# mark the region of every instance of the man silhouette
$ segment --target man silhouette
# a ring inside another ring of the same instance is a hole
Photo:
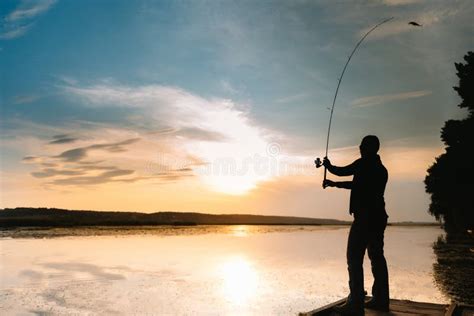
[[[380,146],[379,139],[373,135],[365,136],[359,146],[361,157],[349,165],[342,167],[333,166],[328,158],[324,158],[323,164],[332,175],[345,176],[353,175],[353,181],[336,182],[329,180],[324,181],[323,186],[351,189],[349,213],[354,216],[348,239],[347,252],[347,262],[348,266],[350,294],[345,304],[334,309],[342,315],[364,315],[364,288],[363,261],[366,249],[368,250],[374,281],[372,289],[372,299],[365,303],[365,307],[385,311],[389,311],[389,295],[388,272],[383,250],[384,242],[384,233],[387,223],[387,214],[385,210],[384,193],[388,177],[388,174],[377,153]]]

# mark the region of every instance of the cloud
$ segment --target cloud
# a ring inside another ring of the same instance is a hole
[[[176,133],[187,136],[193,133],[209,136],[209,140],[218,140],[242,138],[242,132],[256,134],[261,138],[265,132],[254,125],[249,116],[242,107],[227,99],[206,99],[190,93],[180,88],[156,85],[151,85],[136,87],[106,84],[86,87],[70,86],[62,87],[66,92],[85,101],[88,106],[113,107],[127,107],[146,110],[147,115],[151,117],[158,126],[167,126],[159,133],[170,134]]]
[[[26,163],[34,164],[39,170],[29,173],[36,179],[47,179],[46,187],[53,185],[63,186],[64,185],[72,185],[83,186],[101,184],[112,182],[132,182],[154,178],[151,176],[135,175],[138,163],[130,163],[129,157],[126,154],[128,150],[127,146],[139,143],[140,138],[136,137],[129,137],[124,140],[117,140],[118,137],[123,137],[125,132],[114,130],[103,130],[92,131],[87,135],[85,131],[79,131],[86,136],[86,140],[81,140],[70,136],[64,133],[53,135],[53,140],[47,144],[55,143],[55,146],[41,147],[37,147],[44,150],[41,155],[31,156],[26,156],[21,160]],[[88,143],[87,145],[63,150],[73,141]],[[56,151],[58,147],[63,149],[60,154],[50,152]],[[90,156],[103,158],[101,159],[86,159],[92,157]],[[105,139],[112,139],[116,140],[104,142]],[[97,135],[100,135],[101,142],[97,139]],[[131,136],[129,132],[124,135]],[[37,140],[42,142],[42,138]]]
[[[23,36],[33,25],[34,24],[26,24],[28,25],[24,25],[16,27],[12,27],[11,29],[7,30],[0,34],[0,39],[6,39],[4,40],[12,39]]]
[[[58,139],[68,137],[68,134],[57,134],[59,135],[54,135],[53,137],[54,139]]]
[[[40,98],[38,95],[18,95],[13,98],[13,103],[16,104],[21,104],[34,102]]]
[[[43,178],[52,177],[58,175],[79,175],[83,174],[83,172],[70,170],[59,170],[51,168],[46,168],[41,171],[33,172],[32,171],[31,175],[37,178]]]
[[[420,91],[403,92],[401,93],[370,96],[357,99],[352,102],[352,106],[359,107],[366,107],[378,105],[387,103],[395,101],[400,101],[409,99],[422,97],[431,94],[432,92],[428,90],[418,90]]]
[[[80,168],[88,172],[94,170],[108,170],[98,174],[90,175],[83,175],[83,172],[70,170],[50,170],[36,173],[32,173],[32,175],[38,178],[49,177],[60,175],[72,176],[68,177],[57,178],[47,183],[47,184],[62,186],[66,185],[83,186],[95,185],[115,182],[130,183],[145,180],[160,180],[166,182],[171,182],[195,176],[194,175],[191,168],[185,168],[163,172],[145,176],[137,175],[135,170],[127,169],[122,169],[112,166],[89,166],[91,167]]]
[[[199,158],[202,167],[213,169],[212,164],[220,165],[224,161],[232,160],[232,164],[241,165],[246,161],[255,162],[254,156],[267,156],[267,149],[272,139],[276,137],[276,133],[257,125],[242,105],[236,104],[229,99],[213,98],[207,99],[190,93],[180,88],[160,85],[148,85],[135,87],[116,84],[108,82],[90,86],[66,85],[61,88],[72,97],[79,98],[86,106],[95,107],[127,107],[146,114],[155,126],[161,127],[157,132],[149,134],[159,146],[166,146],[166,151],[160,154],[161,159],[168,157],[166,163],[158,163],[166,165],[172,164],[176,161],[186,161],[186,156],[190,155]],[[200,174],[201,178],[217,190],[240,192],[254,188],[259,182],[268,180],[272,177],[271,172],[257,174],[250,171],[242,175],[230,177],[217,173]],[[87,150],[83,148],[76,148],[61,154],[61,158],[76,161],[84,158]],[[175,175],[168,175],[168,177],[175,179]]]
[[[220,82],[220,85],[223,91],[231,94],[235,94],[239,92],[239,90],[237,89],[227,80],[222,79]]]
[[[125,176],[133,174],[135,170],[128,170],[120,169],[116,168],[116,170],[106,171],[98,175],[86,176],[77,176],[73,177],[56,179],[50,182],[50,184],[61,185],[90,185],[101,184],[109,182],[119,182],[124,180],[131,181],[136,181],[141,178],[125,179],[122,180],[114,178],[118,177]]]
[[[18,7],[13,11],[8,14],[4,17],[4,23],[2,28],[2,32],[0,35],[0,39],[12,39],[23,36],[34,24],[33,20],[38,16],[43,13],[50,9],[54,4],[57,0],[40,0],[36,1],[22,1]]]
[[[24,156],[26,157],[22,158],[22,161],[25,162],[29,163],[30,162],[35,162],[40,158],[33,156]]]
[[[45,162],[43,162],[42,161],[41,166],[48,167],[54,167],[59,166],[55,163]]]
[[[146,115],[147,123],[139,122],[138,127],[107,123],[71,122],[60,128],[55,128],[32,126],[36,140],[29,136],[17,136],[14,143],[18,148],[20,139],[27,137],[31,151],[28,156],[36,158],[31,161],[38,168],[29,174],[51,190],[66,185],[81,187],[111,183],[131,183],[139,181],[156,184],[184,181],[225,193],[241,194],[278,175],[269,166],[269,145],[281,136],[259,125],[249,114],[250,106],[237,104],[228,99],[216,98],[204,98],[175,87],[155,85],[135,86],[125,86],[108,81],[93,86],[67,85],[59,87],[65,92],[65,97],[79,100],[83,106],[113,110],[118,107],[127,107],[134,116]],[[234,166],[241,167],[239,173],[228,174],[229,161]],[[267,169],[261,170],[262,158]],[[45,137],[48,145],[44,146]]]
[[[108,178],[121,176],[128,175],[134,173],[134,171],[132,170],[126,170],[116,169],[114,170],[106,171],[101,174],[101,178],[102,177]]]
[[[140,140],[140,138],[131,138],[133,139],[129,139],[122,141],[114,143],[99,144],[95,144],[87,147],[87,149],[102,149],[107,150],[111,152],[121,152],[126,150],[123,147],[123,146],[132,144]]]
[[[420,3],[424,0],[382,0],[382,3],[388,6],[395,6],[408,5],[413,4]]]
[[[26,19],[30,19],[48,10],[57,0],[41,0],[39,1],[33,1],[35,2],[27,1],[23,1],[19,8],[9,14],[5,17],[5,21],[10,22],[14,22],[20,20]]]
[[[223,142],[229,140],[226,136],[219,132],[215,131],[211,131],[195,127],[190,127],[188,128],[183,128],[175,132],[177,134],[176,135],[190,139],[206,141],[219,142]]]
[[[87,157],[88,151],[101,149],[110,152],[122,152],[126,150],[124,147],[126,145],[132,144],[140,140],[139,138],[134,138],[114,143],[96,144],[91,145],[86,147],[76,148],[65,151],[55,157],[67,162],[76,162],[83,159]]]
[[[116,169],[116,167],[110,166],[104,166],[99,164],[103,161],[98,161],[100,162],[79,162],[79,164],[73,167],[75,169],[88,171],[97,170],[112,170]]]
[[[69,162],[75,162],[80,160],[86,157],[87,153],[87,149],[85,148],[74,148],[76,149],[72,149],[65,151],[59,155],[54,158],[59,158],[64,161]]]
[[[301,100],[306,98],[310,95],[307,93],[301,93],[297,94],[284,97],[282,97],[276,100],[276,102],[281,103],[289,103]]]
[[[169,162],[163,161],[161,165],[155,164],[150,167],[148,161],[156,148],[150,141],[156,134],[144,133],[142,137],[129,137],[136,136],[136,132],[115,129],[81,130],[76,128],[75,131],[81,133],[83,140],[76,138],[77,142],[86,143],[87,145],[70,148],[70,141],[59,141],[55,146],[39,147],[46,151],[37,156],[24,156],[23,162],[35,165],[39,169],[30,173],[35,179],[48,181],[42,183],[46,189],[55,189],[64,186],[71,186],[82,187],[112,183],[131,183],[139,181],[147,181],[153,183],[168,183],[190,178],[194,176],[193,168],[203,164],[198,158],[188,157],[187,163],[177,164],[178,155],[170,153],[172,157]],[[62,140],[72,137],[65,133],[61,133],[52,136],[53,140]],[[128,153],[130,145],[134,145],[134,152]],[[50,151],[56,151],[58,147],[64,150],[58,154]],[[212,136],[202,135],[196,138],[208,138]],[[118,140],[125,136],[126,140]],[[197,132],[190,129],[189,133]],[[163,140],[158,138],[158,144]],[[164,152],[170,152],[164,148]]]
[[[50,144],[63,144],[75,142],[77,139],[78,138],[71,137],[67,135],[56,135],[52,137],[54,138],[53,140],[48,143]]]
[[[76,162],[72,164],[69,162],[64,165],[55,165],[31,173],[32,176],[38,179],[51,178],[55,178],[46,183],[49,185],[55,185],[62,186],[66,185],[85,186],[102,184],[114,182],[122,182],[129,183],[144,180],[162,180],[166,182],[175,181],[194,176],[192,168],[188,167],[177,169],[170,169],[169,167],[157,168],[164,171],[146,175],[136,175],[136,170],[124,169],[115,166],[107,165],[101,165],[102,161],[95,162],[91,161],[87,162]],[[48,163],[39,163],[38,166],[46,166],[53,165]],[[102,171],[99,173],[95,172]]]

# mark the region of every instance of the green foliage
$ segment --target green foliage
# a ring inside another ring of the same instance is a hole
[[[454,90],[458,93],[462,100],[461,104],[459,104],[459,107],[468,109],[470,113],[470,116],[472,116],[474,111],[474,91],[473,87],[474,77],[474,52],[469,52],[464,56],[465,64],[459,63],[455,63],[457,74],[460,80],[458,87],[454,87]]]
[[[436,158],[435,163],[427,170],[428,174],[425,179],[426,192],[431,194],[431,201],[429,212],[439,220],[443,221],[447,232],[456,234],[461,233],[474,229],[474,159],[473,155],[474,149],[474,52],[468,52],[464,57],[465,63],[455,63],[459,84],[455,89],[462,101],[458,106],[468,110],[468,117],[462,120],[450,120],[446,122],[441,132],[441,138],[446,146],[445,153]]]

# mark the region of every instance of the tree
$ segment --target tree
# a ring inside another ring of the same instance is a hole
[[[426,192],[431,194],[431,202],[429,212],[444,223],[445,230],[452,234],[464,234],[468,230],[474,230],[474,52],[468,52],[464,57],[465,63],[455,63],[459,84],[455,89],[462,101],[458,106],[468,110],[467,118],[460,120],[447,120],[441,132],[441,138],[445,145],[445,152],[436,158],[435,163],[427,170],[428,174],[425,179]]]

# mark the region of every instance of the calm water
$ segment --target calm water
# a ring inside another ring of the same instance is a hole
[[[290,315],[315,308],[346,296],[348,291],[345,258],[345,250],[348,227],[242,226],[200,226],[173,228],[117,229],[112,228],[71,230],[63,229],[17,232],[14,238],[8,237],[12,232],[0,234],[0,308],[4,314],[101,314],[244,315],[252,314],[269,315]],[[443,232],[436,227],[388,227],[386,234],[386,254],[389,266],[391,297],[430,302],[447,303],[448,299],[435,286],[433,276],[434,253],[431,246]],[[366,289],[370,289],[372,280],[366,256]]]

